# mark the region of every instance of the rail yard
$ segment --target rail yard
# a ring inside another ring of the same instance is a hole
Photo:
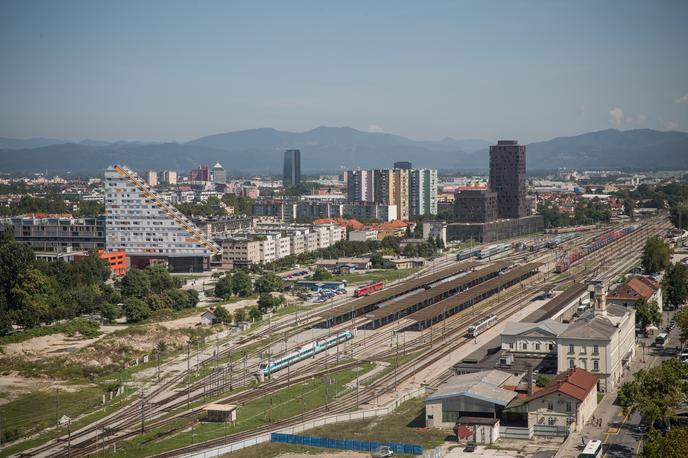
[[[257,330],[215,346],[215,353],[192,364],[190,347],[186,359],[187,368],[141,388],[138,398],[101,420],[27,452],[22,456],[86,456],[114,448],[118,444],[149,431],[164,430],[166,435],[173,435],[191,427],[199,414],[199,406],[206,401],[240,406],[251,401],[267,397],[283,389],[342,370],[385,361],[395,361],[393,369],[386,370],[361,388],[343,393],[309,412],[309,418],[354,410],[363,405],[374,405],[422,383],[433,388],[452,374],[445,361],[457,350],[472,343],[483,331],[510,320],[541,291],[559,290],[564,291],[542,307],[551,315],[569,298],[581,293],[583,283],[601,274],[618,275],[634,264],[647,237],[664,232],[669,223],[660,218],[635,224],[633,229],[574,260],[560,273],[556,267],[564,252],[577,252],[597,242],[608,230],[596,230],[559,241],[551,248],[540,246],[533,250],[511,251],[495,250],[496,259],[478,259],[450,260],[433,272],[420,274],[392,286],[334,307],[326,304],[296,317],[288,316]],[[167,451],[157,456],[181,456],[235,442],[302,422],[301,415],[234,433],[230,429],[225,436]]]

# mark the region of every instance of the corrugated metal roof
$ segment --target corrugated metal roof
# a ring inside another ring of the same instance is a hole
[[[430,396],[425,401],[430,402],[460,396],[467,396],[505,406],[513,399],[517,396],[516,392],[501,388],[501,385],[511,377],[509,373],[497,370],[490,370],[458,375],[450,378],[445,382]]]

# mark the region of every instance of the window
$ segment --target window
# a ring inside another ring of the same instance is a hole
[[[599,346],[597,345],[593,345],[593,354],[598,354],[599,352]]]
[[[572,402],[568,401],[566,403],[566,411],[569,412],[570,412],[572,408],[571,403]]]
[[[574,367],[575,369],[575,363],[573,359],[569,359],[569,368],[573,369]]]
[[[595,371],[599,371],[599,362],[598,360],[594,360],[593,363],[593,370]]]
[[[509,348],[512,349],[514,348],[514,345],[512,341],[510,344],[509,342]]]
[[[573,353],[574,351],[574,344],[569,344],[569,353]]]
[[[556,418],[554,417],[548,417],[548,425],[550,426],[554,426],[556,422]]]
[[[540,344],[538,343],[535,344],[535,348],[538,352],[540,349]]]
[[[528,345],[527,343],[523,343],[522,346],[523,350],[527,350]]]
[[[553,349],[553,344],[549,344],[549,350],[552,351]]]
[[[548,401],[547,406],[548,410],[553,410],[553,403],[552,401]]]

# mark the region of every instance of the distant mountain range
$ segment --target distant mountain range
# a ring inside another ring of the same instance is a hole
[[[154,170],[173,169],[184,172],[199,164],[213,164],[218,161],[234,175],[242,173],[281,173],[283,150],[298,147],[302,152],[302,168],[304,172],[337,171],[354,167],[391,167],[394,161],[409,160],[416,166],[449,170],[483,170],[488,168],[488,146],[495,142],[476,139],[459,140],[448,138],[438,141],[416,141],[399,135],[363,132],[349,127],[319,127],[309,131],[298,133],[262,128],[210,135],[185,143],[105,142],[87,139],[75,144],[45,137],[23,140],[0,138],[0,173],[33,173],[37,172],[87,174],[99,173],[110,163],[123,163],[137,170]],[[527,144],[527,166],[529,170],[566,168],[659,169],[688,169],[688,132],[668,132],[645,129],[622,131],[612,129]]]

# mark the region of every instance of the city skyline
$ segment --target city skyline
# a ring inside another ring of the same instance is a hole
[[[68,140],[186,141],[213,133],[264,127],[300,132],[322,125],[349,126],[365,131],[394,133],[421,140],[453,138],[519,138],[523,143],[608,128],[688,129],[688,89],[682,76],[688,68],[679,46],[688,36],[682,23],[688,4],[667,1],[661,9],[645,2],[553,4],[548,2],[481,4],[467,2],[418,5],[409,3],[333,6],[325,10],[310,2],[293,5],[208,4],[195,8],[179,3],[126,4],[115,7],[78,2],[36,5],[33,1],[0,6],[0,56],[9,69],[0,76],[0,136],[17,138],[52,137]]]

